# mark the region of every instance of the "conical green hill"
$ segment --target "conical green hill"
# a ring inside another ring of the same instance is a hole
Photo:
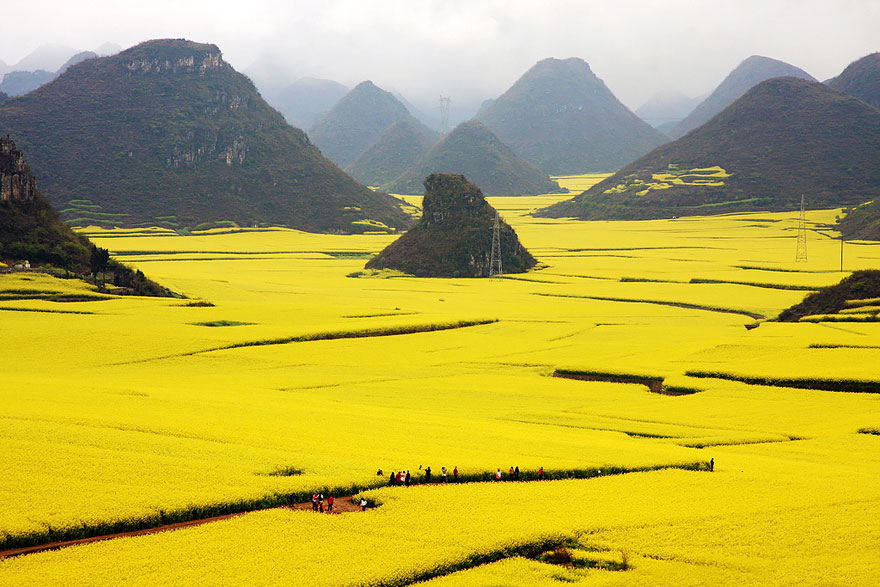
[[[389,92],[382,90],[368,80],[359,84],[336,103],[324,117],[317,122],[309,131],[309,137],[325,156],[343,168],[353,163],[357,157],[375,143],[390,126],[401,120],[416,121],[403,104]]]
[[[395,123],[369,148],[358,157],[356,161],[346,168],[346,172],[359,181],[370,186],[380,186],[388,184],[421,159],[439,139],[441,135],[415,120],[402,120]]]
[[[541,170],[519,157],[481,122],[473,120],[461,124],[439,142],[415,165],[404,172],[391,183],[382,186],[387,192],[403,194],[415,194],[421,192],[422,178],[432,173],[453,173],[465,175],[488,196],[531,195],[554,192],[560,189],[557,183],[553,181]]]
[[[480,190],[463,176],[455,174],[432,174],[424,180],[423,216],[418,223],[367,263],[367,269],[394,269],[420,277],[488,277],[490,272],[491,250],[496,210],[487,203]],[[501,220],[499,234],[503,273],[524,273],[536,264],[536,260],[520,243],[513,229]]]
[[[673,138],[678,138],[705,123],[753,87],[762,82],[777,77],[795,77],[812,81],[817,81],[802,69],[787,63],[763,56],[753,55],[742,62],[733,70],[727,76],[712,93],[670,131],[669,135]]]
[[[817,82],[788,77],[764,81],[705,124],[677,140],[655,150],[572,199],[539,211],[539,216],[591,219],[648,219],[754,210],[796,210],[803,194],[808,207],[815,209],[856,205],[876,197],[880,189],[880,111],[861,101]]]
[[[22,97],[7,99],[0,107],[0,135],[12,134],[26,153],[46,192],[66,221],[80,225],[97,224],[121,226],[156,225],[179,229],[224,225],[232,222],[241,225],[276,224],[312,231],[362,232],[370,219],[401,229],[409,222],[395,198],[373,192],[346,175],[315,148],[303,132],[291,126],[260,97],[250,80],[227,64],[216,46],[181,40],[151,40],[109,57],[91,59],[73,66],[56,79]]]
[[[622,104],[581,58],[547,59],[538,62],[478,116],[485,125],[521,157],[552,175],[561,175],[616,170],[667,141],[667,137],[640,119]]]
[[[852,63],[838,76],[828,82],[828,86],[858,98],[875,107],[880,109],[880,51],[864,57]]]

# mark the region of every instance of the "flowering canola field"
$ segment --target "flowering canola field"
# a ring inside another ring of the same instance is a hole
[[[125,530],[226,512],[258,510],[321,490],[343,496],[361,492],[380,508],[332,517],[281,509],[263,510],[192,528],[0,560],[0,584],[406,585],[425,579],[436,585],[674,584],[873,585],[880,570],[880,436],[858,432],[880,429],[880,395],[789,387],[792,379],[880,382],[880,325],[875,322],[763,322],[816,288],[837,282],[851,270],[880,267],[880,249],[869,243],[846,243],[843,274],[831,211],[809,212],[809,262],[795,263],[796,215],[767,213],[641,222],[581,222],[532,218],[526,213],[561,196],[490,199],[541,263],[537,270],[499,280],[416,279],[391,273],[353,277],[393,235],[317,235],[288,230],[215,230],[184,237],[162,230],[87,230],[97,243],[187,299],[104,298],[80,283],[31,274],[0,275],[0,324],[5,362],[0,397],[0,543],[5,547]],[[587,479],[384,488],[389,472],[408,469],[421,481],[425,466],[456,468],[471,481],[517,466],[530,477],[542,466],[550,477],[591,476]],[[540,553],[563,545],[574,564],[550,564]],[[652,379],[687,395],[652,394],[640,381]],[[558,370],[603,377],[577,381],[551,376]],[[712,457],[715,472],[662,467],[702,467]],[[736,377],[761,377],[767,385],[744,384]]]

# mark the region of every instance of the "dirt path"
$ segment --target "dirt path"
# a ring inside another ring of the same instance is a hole
[[[236,513],[187,521],[139,530],[91,537],[74,540],[56,542],[0,551],[0,559],[51,550],[55,550],[72,546],[125,537],[138,536],[180,529],[219,521],[246,514],[251,512]],[[332,514],[348,513],[361,511],[360,507],[352,501],[352,495],[335,499]],[[305,511],[311,511],[312,507],[311,502],[305,502],[271,509],[287,509]]]

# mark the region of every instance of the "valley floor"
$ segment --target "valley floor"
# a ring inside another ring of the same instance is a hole
[[[795,263],[797,215],[764,213],[642,222],[583,222],[536,219],[525,214],[561,196],[490,199],[541,263],[537,270],[499,280],[419,279],[388,273],[351,278],[393,235],[333,236],[285,230],[216,230],[185,237],[164,231],[87,231],[98,244],[188,299],[113,298],[58,303],[57,294],[88,291],[84,285],[33,274],[0,275],[0,325],[5,361],[0,397],[0,548],[123,531],[233,512],[250,512],[213,523],[0,560],[0,585],[108,584],[335,585],[542,586],[569,582],[587,585],[873,585],[880,574],[880,359],[880,323],[872,321],[778,323],[767,321],[817,287],[835,283],[854,269],[880,267],[880,246],[847,242],[842,274],[833,211],[809,212],[808,262]],[[317,491],[366,497],[379,508],[331,516],[275,507]],[[421,481],[426,468],[458,467],[466,483],[387,488],[389,473],[407,469]],[[789,387],[847,380],[867,381],[874,394]],[[531,480],[542,466],[551,481],[491,482],[496,471],[512,467]],[[655,380],[685,395],[663,395],[624,380]],[[598,382],[552,377],[557,369],[599,377]],[[760,376],[767,386],[735,381]]]

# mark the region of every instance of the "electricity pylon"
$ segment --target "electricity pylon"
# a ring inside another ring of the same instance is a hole
[[[502,264],[500,238],[500,219],[497,210],[492,230],[492,241],[490,257],[489,279],[502,279]]]
[[[800,217],[799,219],[796,258],[796,262],[807,262],[807,238],[806,227],[805,208],[804,197],[802,194],[801,199]]]

